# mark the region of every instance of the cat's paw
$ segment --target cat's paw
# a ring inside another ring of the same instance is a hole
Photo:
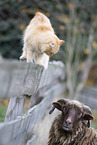
[[[40,54],[37,59],[36,63],[42,66],[46,69],[48,68],[49,56],[47,54],[43,53],[44,54]]]
[[[25,55],[21,55],[20,58],[20,60],[26,59],[26,56]]]

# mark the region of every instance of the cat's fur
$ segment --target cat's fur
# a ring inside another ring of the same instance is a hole
[[[59,39],[55,34],[50,22],[50,20],[43,14],[39,12],[38,11],[32,20],[31,20],[24,33],[24,44],[22,56],[21,55],[20,59],[24,59],[27,58],[27,62],[32,62],[33,60],[37,63],[39,64],[39,55],[41,55],[45,53],[47,55],[42,55],[44,56],[48,55],[49,57],[58,52],[60,45],[64,43],[64,41]],[[38,62],[37,60],[38,58]],[[40,65],[42,65],[41,63]],[[44,64],[43,65],[44,67]]]

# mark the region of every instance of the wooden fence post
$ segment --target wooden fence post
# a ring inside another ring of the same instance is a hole
[[[8,107],[5,118],[5,122],[10,122],[8,121],[14,120],[18,117],[16,116],[22,116],[24,103],[25,101],[25,96],[20,96],[22,97],[15,97],[10,99]]]

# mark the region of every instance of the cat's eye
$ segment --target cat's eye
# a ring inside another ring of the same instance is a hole
[[[54,43],[50,43],[50,47],[52,48],[56,45]]]

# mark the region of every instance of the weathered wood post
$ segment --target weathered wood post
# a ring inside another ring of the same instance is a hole
[[[5,118],[5,122],[12,121],[10,120],[14,120],[18,117],[16,116],[21,116],[23,112],[23,109],[25,100],[25,96],[20,96],[22,97],[15,97],[10,99],[8,107]]]
[[[47,70],[46,70],[38,65],[30,63],[15,61],[8,61],[6,60],[0,63],[0,98],[10,98],[10,100],[4,123],[0,123],[0,145],[24,145],[25,140],[27,144],[32,140],[33,136],[33,129],[36,123],[44,116],[46,108],[48,108],[50,105],[52,101],[53,97],[61,93],[65,90],[64,83],[59,81],[59,77],[60,78],[64,79],[65,76],[64,71],[64,66],[61,62],[57,62],[49,63],[49,66]],[[24,115],[22,114],[25,97],[23,96],[29,95],[33,95],[37,94],[38,90],[44,96],[43,100],[37,105],[28,110]]]

